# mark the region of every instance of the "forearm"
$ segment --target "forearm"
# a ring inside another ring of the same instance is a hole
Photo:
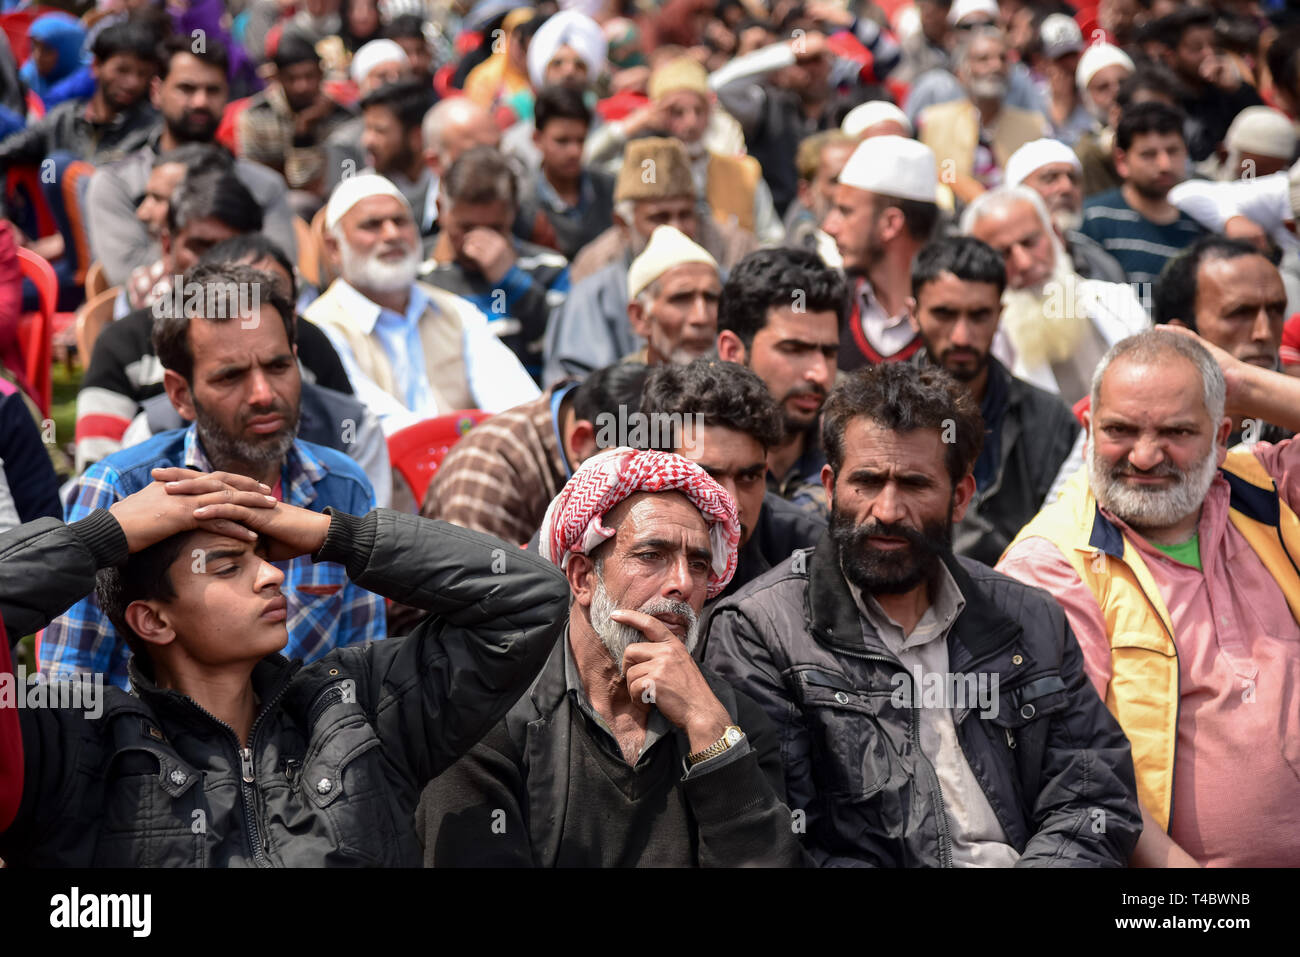
[[[97,510],[83,520],[67,525],[54,518],[42,518],[0,535],[0,611],[9,640],[13,642],[44,627],[94,589],[96,573],[102,568],[120,563],[127,557],[127,539],[116,519],[105,510]]]
[[[792,814],[762,773],[757,752],[752,751],[707,773],[689,776],[681,785],[698,824],[698,863],[702,866],[731,866],[799,867],[812,864],[796,835]]]
[[[1241,370],[1242,378],[1240,394],[1230,401],[1232,408],[1229,413],[1245,418],[1254,418],[1294,432],[1300,432],[1300,380],[1295,377],[1251,365],[1244,365]]]
[[[1133,867],[1166,868],[1174,867],[1193,868],[1200,867],[1199,863],[1176,843],[1171,839],[1144,807],[1142,807],[1143,831],[1128,863]]]

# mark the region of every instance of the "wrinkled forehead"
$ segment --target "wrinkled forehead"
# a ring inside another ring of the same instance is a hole
[[[708,524],[704,516],[685,494],[677,491],[636,492],[605,514],[604,524],[616,531],[615,540],[622,550],[653,540],[675,541],[688,548],[709,548]]]
[[[1199,369],[1186,357],[1176,353],[1161,353],[1153,356],[1121,356],[1115,359],[1105,371],[1101,381],[1094,418],[1096,422],[1112,419],[1157,427],[1208,416],[1205,400],[1205,387]]]

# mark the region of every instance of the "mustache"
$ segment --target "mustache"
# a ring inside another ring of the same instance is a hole
[[[814,383],[809,383],[808,385],[796,388],[787,392],[783,399],[799,398],[806,396],[810,396],[825,399],[827,395],[827,390],[819,385]]]
[[[845,536],[852,545],[865,547],[868,539],[875,537],[887,537],[904,539],[914,547],[937,554],[941,553],[942,549],[934,540],[921,531],[900,523],[885,523],[874,521],[867,524],[855,526],[850,531],[846,531]]]
[[[1141,470],[1132,467],[1125,462],[1119,463],[1110,470],[1111,479],[1118,479],[1128,477],[1155,478],[1172,478],[1181,480],[1185,478],[1187,473],[1166,461],[1148,470]]]

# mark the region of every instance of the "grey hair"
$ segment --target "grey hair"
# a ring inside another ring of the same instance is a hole
[[[1203,397],[1206,410],[1215,426],[1223,419],[1226,399],[1226,382],[1218,363],[1204,346],[1194,339],[1171,330],[1151,329],[1124,339],[1112,346],[1095,368],[1090,385],[1091,408],[1095,411],[1099,406],[1101,385],[1106,371],[1117,360],[1125,358],[1153,366],[1176,355],[1185,358],[1197,368],[1203,384]]]
[[[965,208],[960,221],[960,231],[965,235],[972,235],[975,225],[983,218],[1003,212],[1020,200],[1029,202],[1034,208],[1045,229],[1052,230],[1053,226],[1050,215],[1041,196],[1031,188],[1022,184],[1015,186],[1002,186],[982,193]]]
[[[966,31],[960,31],[951,55],[952,68],[954,75],[964,66],[971,46],[977,39],[990,37],[994,37],[1001,41],[1005,49],[1008,45],[1007,38],[1001,29],[995,25],[989,24]]]

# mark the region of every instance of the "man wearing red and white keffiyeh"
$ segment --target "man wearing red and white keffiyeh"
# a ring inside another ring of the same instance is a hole
[[[568,627],[532,686],[491,733],[426,788],[416,817],[429,866],[790,866],[807,862],[785,801],[779,734],[758,705],[692,658],[704,601],[725,589],[735,569],[740,529],[733,497],[698,465],[674,454],[617,447],[586,460],[552,502],[540,530],[540,552],[564,570],[572,596]]]

